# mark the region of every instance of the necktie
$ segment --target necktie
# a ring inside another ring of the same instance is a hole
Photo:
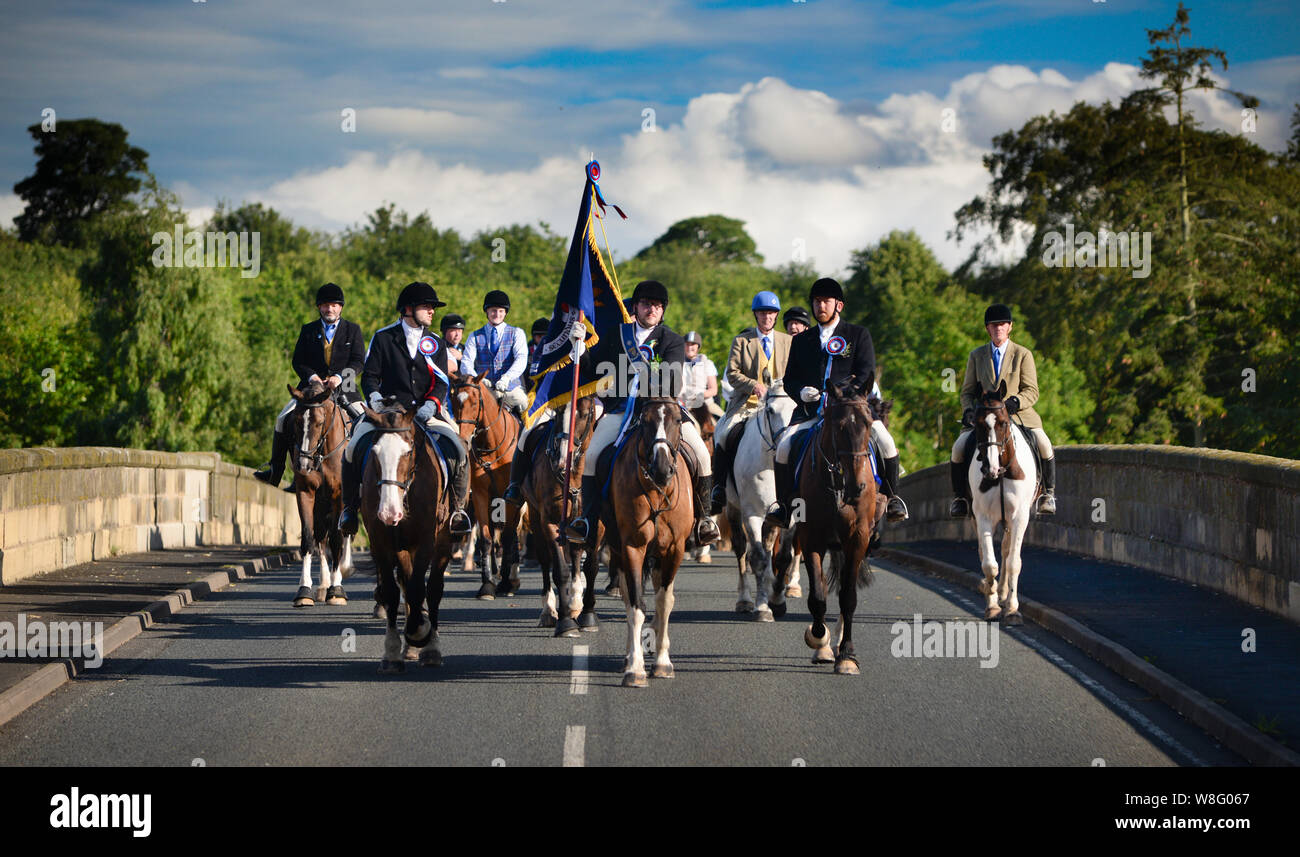
[[[996,348],[993,349],[993,358],[995,373],[995,379],[996,381],[1000,373],[1000,351]]]
[[[769,338],[765,335],[762,339],[763,350],[765,357],[770,360],[771,356],[771,349],[770,342]]]
[[[335,326],[333,325],[326,325],[324,329],[324,334],[327,342],[331,342],[334,334]]]
[[[490,332],[489,346],[494,358],[498,348],[498,334],[496,329],[494,326]]]

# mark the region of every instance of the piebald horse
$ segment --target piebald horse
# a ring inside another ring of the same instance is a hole
[[[974,419],[978,452],[969,462],[968,473],[984,580],[980,590],[986,597],[985,620],[1000,619],[1006,625],[1022,625],[1018,599],[1018,578],[1021,571],[1021,551],[1027,526],[1034,513],[1038,482],[1036,461],[1023,434],[1013,426],[1005,406],[1006,386],[1004,380],[996,391],[983,391]],[[1003,526],[1002,545],[1002,579],[998,581],[999,565],[994,545],[994,530],[1000,522]]]
[[[621,575],[620,589],[627,614],[627,652],[622,685],[626,687],[647,686],[642,638],[645,615],[642,599],[642,578],[644,570],[652,569],[656,603],[653,624],[656,658],[652,675],[657,678],[672,678],[675,672],[669,657],[668,621],[674,604],[674,583],[694,522],[692,478],[681,450],[681,410],[676,400],[671,398],[641,399],[639,417],[611,468],[608,501],[603,508],[602,516],[611,553],[611,566],[618,564]]]
[[[341,582],[353,572],[351,537],[342,535],[337,527],[342,511],[342,453],[349,437],[344,409],[329,389],[315,381],[303,390],[288,386],[296,404],[289,433],[292,456],[293,483],[301,525],[302,570],[299,588],[293,601],[294,607],[309,607],[321,601],[331,605],[347,605],[347,600]],[[312,588],[312,554],[317,556],[320,567],[320,587]]]
[[[477,537],[474,553],[480,562],[481,585],[477,598],[491,600],[498,596],[511,596],[519,589],[519,509],[504,501],[517,440],[521,430],[518,420],[501,407],[494,396],[481,385],[487,371],[474,376],[452,372],[451,409],[470,456],[470,494]]]
[[[438,633],[439,607],[444,587],[443,572],[451,558],[450,505],[446,483],[430,439],[423,429],[415,425],[413,413],[404,410],[394,399],[388,399],[380,413],[366,407],[366,415],[380,433],[363,465],[361,516],[368,533],[380,589],[380,598],[386,609],[387,630],[380,673],[389,674],[404,672],[406,647],[419,649],[420,665],[434,667],[442,665]],[[403,634],[396,630],[400,594],[409,606]],[[419,605],[427,600],[427,617]]]

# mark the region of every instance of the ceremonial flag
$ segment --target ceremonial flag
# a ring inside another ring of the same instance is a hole
[[[599,190],[600,167],[595,160],[586,166],[587,175],[578,217],[547,333],[537,347],[528,372],[535,385],[529,399],[526,420],[529,424],[547,408],[563,408],[570,400],[573,392],[572,345],[567,335],[572,323],[581,317],[587,330],[586,347],[590,350],[604,336],[618,336],[618,325],[630,321],[614,276],[607,267],[596,241],[596,232],[607,205]],[[595,393],[597,378],[579,376],[578,398]],[[617,205],[611,205],[622,218],[627,217]]]

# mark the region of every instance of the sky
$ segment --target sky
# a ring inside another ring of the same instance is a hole
[[[843,273],[852,254],[897,229],[915,229],[950,269],[971,250],[947,238],[957,208],[986,189],[990,177],[981,162],[994,136],[1050,111],[1064,112],[1077,101],[1117,100],[1145,83],[1137,76],[1149,29],[1169,26],[1178,3],[1153,0],[912,0],[738,0],[720,3],[679,0],[310,0],[82,0],[0,1],[0,222],[23,210],[11,187],[34,170],[33,140],[27,130],[51,107],[59,120],[90,117],[123,125],[163,185],[178,193],[193,223],[201,223],[219,201],[269,204],[300,225],[335,232],[364,222],[367,213],[389,202],[465,234],[514,223],[544,223],[565,236],[572,229],[589,155],[602,162],[602,192],[630,215],[609,228],[615,254],[626,259],[683,217],[718,213],[743,220],[769,266],[805,256],[823,273]],[[1191,42],[1224,49],[1230,66],[1214,73],[1220,83],[1261,99],[1253,139],[1269,150],[1285,149],[1292,107],[1300,98],[1300,0],[1191,0]],[[1190,107],[1204,126],[1243,134],[1240,105],[1225,93],[1197,94]],[[347,110],[355,111],[355,130],[345,130]]]

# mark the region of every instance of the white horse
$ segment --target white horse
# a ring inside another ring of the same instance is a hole
[[[739,578],[736,611],[740,613],[755,613],[758,621],[769,622],[774,618],[769,602],[784,604],[785,592],[773,593],[772,554],[779,530],[764,523],[766,509],[776,498],[774,471],[774,455],[780,433],[788,426],[796,406],[795,401],[784,394],[782,381],[777,380],[770,386],[762,404],[745,422],[727,488],[727,515],[731,524],[733,549],[737,557]],[[783,554],[793,554],[788,533],[783,543]],[[790,586],[798,586],[798,568],[795,564]]]
[[[976,413],[975,429],[979,454],[970,456],[968,474],[984,579],[980,588],[987,600],[985,620],[1000,618],[1007,625],[1022,624],[1018,599],[1018,578],[1022,568],[1021,553],[1025,532],[1033,514],[1038,477],[1034,456],[1020,429],[1012,424],[997,393],[987,393]],[[999,565],[994,546],[994,528],[1003,523],[1002,552],[1002,579],[998,581]]]

